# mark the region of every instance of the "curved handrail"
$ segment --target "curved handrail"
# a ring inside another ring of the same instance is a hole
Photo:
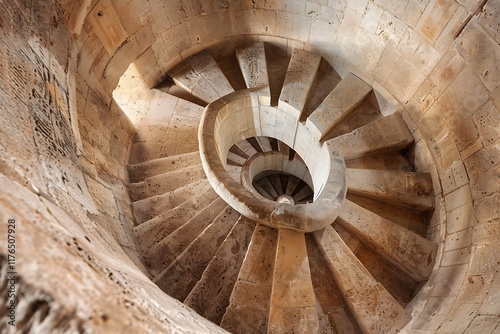
[[[261,135],[269,135],[270,129],[266,129],[266,121],[260,109],[264,107],[272,111],[268,105],[261,104],[258,92],[253,89],[248,89],[229,94],[209,104],[204,110],[198,134],[200,153],[203,167],[210,183],[217,194],[236,210],[246,217],[262,224],[275,228],[286,228],[306,232],[310,232],[321,229],[331,224],[337,218],[340,206],[345,198],[346,191],[345,176],[345,163],[338,150],[329,145],[317,143],[323,158],[321,162],[328,166],[320,165],[315,167],[325,176],[321,186],[315,193],[314,203],[293,205],[285,203],[279,203],[257,197],[231,177],[224,167],[229,149],[232,145],[240,140]],[[284,113],[285,117],[292,117],[286,111],[276,109],[276,112]],[[296,127],[306,127],[295,118]],[[282,137],[287,134],[279,133]]]

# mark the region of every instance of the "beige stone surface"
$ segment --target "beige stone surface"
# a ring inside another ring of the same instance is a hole
[[[135,223],[126,189],[127,164],[198,151],[197,130],[203,107],[159,94],[140,96],[137,91],[146,92],[165,79],[166,73],[179,63],[202,50],[210,50],[217,61],[233,56],[234,46],[259,41],[265,43],[273,103],[277,101],[291,54],[295,48],[317,53],[343,77],[352,72],[375,88],[369,101],[385,115],[403,110],[404,119],[425,159],[415,158],[416,171],[432,173],[436,212],[429,220],[428,237],[439,243],[438,259],[430,279],[408,307],[414,319],[404,331],[411,333],[494,333],[498,331],[498,280],[488,261],[498,262],[496,221],[499,166],[498,115],[498,42],[498,1],[435,0],[318,1],[183,1],[129,0],[21,1],[15,0],[0,3],[0,129],[0,172],[9,180],[17,181],[21,186],[14,188],[20,196],[4,196],[3,202],[32,225],[22,231],[23,246],[33,250],[21,257],[26,265],[19,271],[21,296],[34,295],[40,304],[23,298],[19,320],[34,332],[57,332],[51,318],[73,319],[58,324],[78,331],[109,332],[221,332],[150,285],[134,279],[142,268],[131,229]],[[215,195],[210,202],[198,195],[173,209],[171,226],[180,226],[191,213],[212,203]],[[39,193],[57,221],[40,218],[41,209],[21,205],[28,196],[24,190]],[[244,323],[260,322],[260,313],[247,309],[249,316]],[[304,153],[315,152],[308,143],[294,145]],[[62,272],[71,289],[54,281]],[[84,233],[90,243],[73,228],[93,226]],[[206,72],[208,79],[219,82],[221,76]],[[331,313],[330,318],[343,319],[342,311]],[[42,309],[33,315],[25,310],[38,306]],[[135,267],[129,266],[124,253],[133,261]],[[38,316],[49,306],[48,317]],[[276,127],[286,128],[293,123],[284,122]],[[79,245],[69,247],[74,237]],[[266,331],[262,323],[255,328]],[[198,91],[209,87],[201,84]]]

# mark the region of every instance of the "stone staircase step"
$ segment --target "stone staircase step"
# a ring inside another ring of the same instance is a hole
[[[411,319],[402,306],[372,277],[368,271],[356,257],[332,227],[328,226],[327,228],[313,233],[315,239],[318,246],[322,252],[332,274],[359,327],[363,333],[396,333],[404,327]]]
[[[155,159],[136,164],[132,164],[128,166],[129,178],[132,183],[143,181],[147,178],[191,166],[201,164],[201,161],[199,151],[195,151],[188,153],[182,154],[170,157]]]
[[[234,144],[230,149],[231,152],[246,160],[247,159],[251,156],[249,155],[244,151],[236,144]],[[239,141],[242,142],[246,142],[246,140],[242,140],[244,141]]]
[[[433,196],[431,175],[427,173],[362,169],[348,169],[346,171],[346,182],[348,190],[351,193],[372,198],[377,200],[407,207],[424,212],[433,207]]]
[[[346,199],[341,207],[337,221],[340,224],[347,230],[352,233],[373,249],[388,261],[417,281],[423,281],[428,279],[431,273],[437,251],[437,245],[430,241],[388,220],[381,217]]]
[[[236,145],[239,149],[247,154],[248,157],[250,157],[258,153],[258,152],[247,140],[243,140],[239,142]]]
[[[171,95],[198,105],[204,108],[208,103],[204,101],[195,96],[191,95],[188,91],[178,86],[169,78],[168,78],[156,87],[155,88],[163,92],[167,93]]]
[[[427,229],[426,220],[426,214],[422,214],[421,212],[403,207],[397,206],[366,197],[348,193],[347,198],[351,201],[380,216],[425,238]]]
[[[163,194],[174,190],[196,180],[205,179],[206,175],[201,164],[191,166],[146,178],[144,181],[136,183],[132,183],[128,185],[130,197],[131,197],[132,201],[136,201]]]
[[[233,152],[229,151],[227,157],[228,163],[232,162],[231,165],[243,166],[247,159],[240,156]]]
[[[145,251],[162,240],[174,231],[192,218],[205,207],[215,200],[219,196],[211,189],[204,193],[197,194],[195,197],[189,199],[178,206],[147,221],[135,227],[134,232],[138,244]]]
[[[300,182],[301,180],[295,176],[293,175],[289,175],[289,176],[285,192],[285,194],[290,195],[291,195],[295,192],[294,191]]]
[[[364,101],[371,91],[371,86],[366,83],[352,74],[348,74],[332,91],[327,97],[309,117],[306,122],[307,126],[317,137],[322,139],[338,124],[344,119]]]
[[[256,182],[258,184],[269,194],[273,197],[273,200],[277,198],[279,196],[275,189],[274,188],[271,182],[267,176],[266,176],[264,177],[263,177]]]
[[[251,44],[239,47],[235,49],[237,59],[244,79],[246,84],[247,88],[258,88],[260,93],[261,94],[270,97],[269,79],[268,74],[265,49],[263,42],[256,42]]]
[[[226,168],[226,169],[230,175],[236,182],[240,184],[241,182],[241,175],[242,167],[240,166],[232,165],[228,164]]]
[[[279,229],[277,248],[273,279],[273,284],[270,305],[268,333],[317,333],[319,326],[309,263],[304,233],[286,229]]]
[[[280,110],[289,111],[286,103],[300,112],[298,114],[292,113],[297,119],[300,119],[300,114],[304,108],[308,98],[310,90],[315,79],[320,63],[321,59],[320,55],[303,50],[295,49],[292,54],[288,67],[282,90],[279,98],[278,107]]]
[[[312,83],[308,99],[304,108],[301,114],[300,122],[305,122],[310,115],[325,99],[338,84],[342,79],[338,74],[324,58],[322,58],[320,64],[319,68],[314,81]]]
[[[176,85],[184,89],[193,95],[208,103],[212,102],[234,91],[231,85],[211,55],[208,51],[202,51],[183,62],[182,66],[174,68],[169,74],[172,78]]]
[[[280,176],[279,174],[271,174],[273,175],[269,175],[268,178],[271,184],[275,190],[278,195],[278,196],[283,194],[284,192],[282,188],[282,186]]]
[[[145,265],[147,266],[153,276],[156,276],[181,254],[193,240],[203,232],[205,228],[213,222],[221,213],[227,207],[227,203],[218,196],[212,203],[198,211],[195,216],[190,219],[159,242],[151,246],[146,252],[143,257]]]
[[[254,185],[253,186],[257,191],[260,195],[272,201],[273,201],[276,199],[265,190],[256,182],[252,184]]]
[[[348,160],[370,155],[392,151],[398,151],[410,145],[414,140],[404,121],[399,113],[395,113],[374,122],[368,124],[351,132],[327,141],[327,145],[332,145],[332,149],[339,147],[345,160]]]
[[[211,186],[206,179],[196,180],[172,191],[164,194],[151,197],[131,203],[137,223],[140,224],[179,205],[185,201],[199,193],[204,193],[210,190]]]
[[[272,151],[272,149],[270,141],[268,137],[260,136],[255,138],[261,148],[262,152],[267,152]]]
[[[293,196],[294,201],[297,203],[313,195],[313,191],[312,190],[309,186],[305,185],[304,186],[304,187],[294,195]]]
[[[189,293],[202,276],[203,272],[228,234],[235,224],[240,216],[238,212],[231,207],[227,206],[225,210],[178,256],[170,265],[153,279],[159,288],[172,297],[181,301],[185,299]]]
[[[233,333],[267,333],[267,328],[271,293],[278,232],[274,229],[261,225],[257,225],[253,234],[247,253],[243,262],[231,295],[227,309],[221,321],[220,326],[226,330]]]
[[[221,321],[226,309],[229,304],[229,299],[243,261],[247,252],[256,223],[242,216],[241,216],[208,265],[201,278],[184,301],[184,304],[190,307],[207,319],[217,324]]]
[[[246,89],[247,87],[239,65],[236,54],[234,52],[233,54],[218,56],[217,61],[219,67],[226,77],[235,91],[242,90]]]
[[[331,130],[324,138],[325,141],[342,135],[353,131],[356,129],[368,124],[376,121],[384,117],[380,111],[369,103],[367,98],[363,103],[358,106],[344,119]]]
[[[317,246],[312,234],[306,234],[306,242],[312,281],[317,308],[319,325],[319,329],[318,333],[360,333],[355,321],[336,283],[320,250]]]
[[[406,171],[408,172],[415,171],[415,169],[407,159],[401,154],[397,152],[388,152],[375,155],[362,157],[346,161],[346,168],[361,169],[393,170]]]

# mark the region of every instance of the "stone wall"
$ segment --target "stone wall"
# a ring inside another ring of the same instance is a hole
[[[17,325],[35,332],[95,331],[114,332],[163,332],[167,331],[216,332],[221,330],[162,293],[143,273],[130,230],[134,223],[127,188],[128,179],[127,166],[135,133],[133,125],[117,105],[99,86],[99,77],[95,76],[96,62],[85,63],[85,58],[78,54],[78,25],[84,23],[74,12],[79,5],[85,17],[89,1],[20,1],[0,2],[0,125],[0,210],[1,266],[0,270],[2,305],[7,302],[6,278],[7,270],[6,257],[7,219],[16,220],[16,283]],[[15,332],[14,328],[6,324],[5,310],[1,310],[0,332]],[[157,296],[153,304],[150,299],[153,295]]]
[[[375,88],[375,98],[385,114],[401,110],[416,139],[416,165],[419,171],[429,171],[434,175],[438,213],[431,224],[430,238],[441,243],[441,255],[430,280],[410,306],[415,316],[410,332],[423,333],[492,332],[498,323],[500,240],[499,222],[500,134],[500,29],[498,25],[499,1],[460,0],[270,1],[126,0],[37,0],[30,2],[17,0],[0,2],[0,172],[8,178],[2,178],[2,221],[12,214],[19,220],[21,241],[31,253],[21,253],[27,261],[34,254],[47,254],[46,260],[67,257],[75,270],[65,270],[68,263],[62,260],[57,268],[69,274],[61,278],[67,288],[52,297],[59,304],[66,298],[63,292],[82,281],[77,272],[88,272],[87,282],[99,282],[101,289],[92,294],[71,295],[74,311],[95,326],[101,325],[98,319],[112,319],[115,326],[126,326],[118,314],[101,316],[90,307],[81,312],[74,301],[97,299],[105,295],[116,296],[121,311],[130,307],[131,301],[118,296],[130,294],[136,297],[128,314],[142,314],[137,305],[152,307],[170,319],[190,313],[149,287],[160,305],[153,307],[146,295],[141,295],[141,283],[132,283],[129,290],[120,291],[112,278],[121,268],[126,282],[144,282],[148,279],[129,261],[141,266],[135,257],[135,245],[127,232],[132,223],[129,198],[124,186],[127,182],[126,168],[135,130],[111,97],[123,73],[135,73],[128,83],[151,87],[162,80],[166,71],[181,59],[219,43],[221,52],[244,38],[270,41],[290,51],[295,47],[313,50],[328,60],[343,78],[350,70]],[[22,284],[43,292],[57,290],[40,280],[37,274],[44,268],[26,265]],[[169,328],[166,322],[158,323],[151,316],[142,329]],[[36,240],[53,240],[50,252]],[[204,320],[191,320],[191,325],[206,329]],[[13,207],[14,201],[25,202],[25,206]],[[166,316],[165,306],[177,311]],[[80,246],[72,246],[73,235]],[[1,238],[5,238],[5,228],[2,224]],[[51,211],[40,217],[43,210]]]

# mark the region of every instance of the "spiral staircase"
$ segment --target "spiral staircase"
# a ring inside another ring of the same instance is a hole
[[[257,42],[237,47],[231,55],[214,59],[209,51],[203,51],[183,61],[168,72],[169,78],[155,90],[165,102],[147,116],[160,121],[154,124],[165,140],[157,143],[155,158],[139,154],[132,155],[129,167],[130,190],[136,222],[135,237],[142,251],[143,262],[154,282],[166,293],[187,305],[204,317],[232,333],[397,333],[411,318],[404,309],[430,275],[438,247],[426,239],[427,221],[433,210],[432,180],[429,174],[416,172],[411,162],[413,139],[399,113],[382,116],[370,86],[353,74],[341,76],[318,54],[296,49],[288,56],[269,43]],[[165,152],[162,145],[180,132],[185,145]],[[161,122],[162,113],[167,111],[170,126],[183,117],[175,134]],[[259,125],[251,129],[240,126],[245,120],[242,115],[259,118]],[[308,209],[320,225],[306,225]],[[328,168],[329,160],[318,159],[322,151],[336,163]],[[261,205],[272,209],[269,214],[260,212]],[[296,128],[289,134],[289,120]],[[221,125],[220,116],[228,121]]]

